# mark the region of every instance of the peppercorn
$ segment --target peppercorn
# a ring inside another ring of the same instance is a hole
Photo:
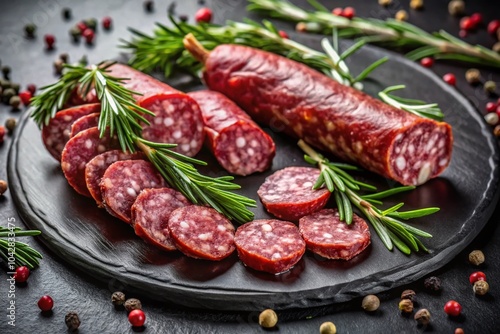
[[[11,88],[11,82],[8,80],[0,79],[0,85],[3,90],[10,88]]]
[[[489,80],[484,83],[484,87],[483,87],[486,93],[490,94],[494,94],[496,89],[496,83],[493,81]]]
[[[63,66],[64,64],[63,60],[59,59],[56,59],[53,64],[54,70],[56,74],[61,75],[64,67]]]
[[[30,101],[32,97],[32,93],[31,92],[26,90],[19,93],[18,95],[20,98],[23,104],[26,106],[30,104]]]
[[[15,94],[18,94],[20,89],[20,84],[16,83],[11,83],[11,87],[9,88],[15,89],[13,90],[17,93]]]
[[[484,280],[479,280],[475,282],[473,286],[473,290],[476,295],[485,295],[489,290],[489,284]]]
[[[500,137],[500,125],[498,125],[496,126],[495,127],[493,131],[493,133],[496,137]]]
[[[123,292],[117,291],[112,294],[111,299],[112,303],[116,306],[120,306],[124,304],[125,300],[125,295]]]
[[[82,34],[83,38],[84,37],[87,44],[92,44],[94,39],[95,35],[94,31],[92,29],[88,28],[89,29],[84,30]]]
[[[63,53],[59,55],[59,59],[63,61],[63,63],[67,64],[69,61],[69,55],[67,53]]]
[[[45,42],[48,50],[52,50],[54,48],[55,40],[55,39],[54,35],[48,34],[47,33],[44,37]]]
[[[179,20],[182,22],[187,22],[188,20],[188,16],[184,14],[180,14],[182,15],[179,15]]]
[[[23,283],[27,281],[30,275],[30,271],[28,267],[26,266],[20,266],[18,267],[17,267],[13,276],[13,277],[17,283]]]
[[[98,22],[95,18],[92,18],[84,20],[85,25],[93,31],[96,31],[98,23]]]
[[[413,302],[416,296],[416,295],[415,291],[411,290],[404,290],[401,295],[401,299],[408,299]]]
[[[5,123],[5,127],[7,130],[10,135],[14,130],[16,126],[17,122],[15,118],[8,118]]]
[[[500,53],[500,42],[498,42],[494,44],[492,48],[493,51],[499,53]]]
[[[107,16],[102,19],[102,25],[105,30],[107,30],[111,29],[112,20],[111,17]]]
[[[8,185],[6,181],[4,180],[0,180],[0,196],[4,194],[7,190],[8,189]],[[0,143],[3,141],[2,137],[0,137]],[[0,126],[0,132],[1,134],[1,130],[2,126]]]
[[[374,295],[368,295],[364,297],[362,301],[362,308],[366,311],[372,312],[377,310],[378,309],[380,305],[380,301],[378,297]]]
[[[152,12],[154,9],[154,2],[150,0],[146,0],[145,2],[144,0],[144,9],[148,12]]]
[[[465,12],[465,4],[463,0],[451,0],[448,5],[448,9],[449,13],[453,16],[459,16],[464,14]]]
[[[131,299],[127,299],[124,303],[124,306],[127,312],[129,312],[135,309],[142,309],[142,306],[141,301],[135,298],[129,298]]]
[[[69,32],[72,37],[74,43],[75,43],[79,42],[81,34],[81,32],[79,28],[75,26],[70,29]]]
[[[5,80],[9,80],[9,77],[11,72],[11,68],[8,66],[3,66],[1,70],[2,70],[2,73]]]
[[[455,300],[451,300],[447,302],[444,307],[444,312],[450,316],[455,317],[459,316],[462,310],[462,308],[460,304],[456,301]]]
[[[417,322],[420,325],[425,326],[429,324],[431,317],[430,312],[426,309],[421,309],[415,313],[414,318]]]
[[[81,322],[80,321],[77,313],[75,312],[69,312],[65,317],[65,322],[68,328],[68,330],[72,331],[76,331],[79,327]]]
[[[461,328],[456,328],[454,334],[464,334],[464,330]]]
[[[424,281],[424,287],[429,290],[436,292],[441,290],[441,281],[438,277],[433,276],[426,278]]]
[[[411,0],[410,2],[410,6],[412,9],[419,10],[423,9],[424,5],[424,4],[423,0]]]
[[[386,7],[392,4],[392,0],[378,0],[379,5]]]
[[[4,140],[4,138],[6,131],[4,126],[0,126],[0,144],[2,144]],[[1,182],[5,182],[6,181],[0,180],[0,195],[4,193],[2,191],[1,193],[2,186]],[[4,191],[7,189],[6,187]]]
[[[19,96],[15,95],[11,97],[9,101],[10,106],[15,110],[18,110],[20,105],[21,105],[21,100]]]
[[[331,322],[325,322],[321,324],[320,329],[320,334],[336,334],[337,332],[337,330],[335,324]]]
[[[399,310],[403,312],[404,313],[409,313],[413,312],[413,302],[409,299],[402,299],[399,303]]]
[[[11,88],[6,88],[2,93],[2,101],[5,103],[9,103],[11,98],[16,95],[15,90]]]
[[[465,76],[466,79],[469,84],[476,84],[480,82],[480,79],[481,75],[479,70],[474,68],[470,68],[472,69],[467,70]]]
[[[25,33],[27,38],[29,38],[31,39],[35,37],[36,27],[36,25],[32,24],[27,24],[24,28]]]
[[[259,314],[259,324],[261,327],[268,328],[272,328],[276,325],[278,321],[278,317],[276,313],[271,309],[266,309]]]
[[[408,19],[408,13],[404,10],[399,10],[395,15],[395,19],[398,21],[407,21]]]
[[[72,14],[71,9],[66,7],[62,9],[62,16],[64,20],[70,20],[72,16]]]
[[[484,117],[485,121],[490,125],[494,126],[495,125],[499,122],[499,117],[497,113],[493,112],[489,113],[487,113]]]
[[[494,35],[499,33],[498,32],[500,29],[500,20],[494,20],[488,23],[487,30],[490,35]]]
[[[455,75],[451,73],[448,73],[443,76],[443,80],[450,85],[455,86],[456,84],[456,79]]]
[[[86,24],[82,21],[81,21],[77,23],[76,26],[80,31],[80,33],[84,33],[82,32],[84,31],[88,28]]]
[[[477,266],[482,265],[480,264],[484,263],[485,259],[484,253],[480,250],[474,250],[469,254],[468,258],[469,262],[474,265]]]

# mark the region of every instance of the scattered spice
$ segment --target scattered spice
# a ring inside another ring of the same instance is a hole
[[[9,66],[5,65],[6,66],[2,66],[2,68],[1,68],[3,76],[5,80],[9,80],[10,75],[11,71],[11,68]]]
[[[464,14],[465,12],[465,4],[463,0],[451,0],[448,5],[448,9],[449,13],[453,16],[459,16]]]
[[[457,301],[451,300],[447,302],[444,307],[444,312],[449,315],[454,317],[460,315],[462,308],[460,304]]]
[[[137,309],[132,311],[131,311],[128,316],[128,319],[130,323],[133,327],[140,327],[144,325],[146,318],[145,313],[141,310]]]
[[[495,127],[493,131],[493,133],[496,137],[500,137],[500,125],[498,125],[496,126]]]
[[[469,280],[471,284],[473,284],[477,281],[481,280],[486,281],[486,274],[485,276],[484,272],[478,271],[473,273],[469,276]]]
[[[19,96],[15,95],[11,97],[9,101],[9,105],[14,109],[12,110],[18,110],[21,104],[21,98]]]
[[[22,283],[27,281],[29,277],[30,273],[30,271],[28,267],[26,266],[19,266],[21,267],[17,267],[13,276],[14,278],[17,283]]]
[[[74,43],[75,43],[79,42],[81,34],[81,32],[79,28],[75,26],[70,29],[69,32],[72,37]]]
[[[153,12],[154,8],[154,2],[150,0],[146,0],[145,2],[144,0],[143,6],[144,4],[144,9],[148,12]]]
[[[402,299],[399,303],[399,310],[403,312],[404,313],[412,313],[413,311],[413,302],[409,299]]]
[[[67,53],[63,53],[59,55],[59,59],[61,59],[66,65],[69,61],[69,55]]]
[[[456,79],[455,75],[451,73],[448,73],[443,76],[443,80],[450,85],[455,86],[456,84]]]
[[[184,14],[180,14],[182,15],[179,15],[179,20],[182,22],[187,22],[188,20],[188,16]]]
[[[420,60],[421,65],[427,68],[429,68],[433,66],[434,64],[434,59],[430,57],[425,57]]]
[[[441,290],[441,281],[438,277],[434,276],[433,276],[426,278],[424,281],[424,287],[429,290],[436,292]]]
[[[9,103],[11,98],[16,95],[15,90],[11,88],[7,88],[3,90],[2,95],[2,101],[5,103]]]
[[[112,19],[111,17],[107,16],[102,19],[102,23],[103,29],[108,30],[110,30],[111,29]]]
[[[44,37],[44,38],[46,45],[47,49],[50,50],[54,48],[54,45],[56,40],[54,35],[50,34],[46,34]]]
[[[87,66],[88,64],[88,60],[86,56],[87,55],[83,55],[78,62],[80,64],[82,65],[80,66]]]
[[[395,15],[395,19],[398,21],[407,21],[408,19],[408,13],[404,10],[399,10]]]
[[[465,76],[466,79],[469,84],[478,84],[480,81],[481,75],[479,70],[474,68],[470,68],[472,69],[467,70]]]
[[[401,299],[407,299],[411,301],[414,301],[416,294],[414,290],[404,290],[401,295]]]
[[[280,37],[284,38],[285,39],[289,39],[289,35],[284,31],[283,30],[279,30],[278,32]]]
[[[473,13],[470,17],[471,20],[474,26],[474,28],[476,28],[483,23],[483,18],[481,14],[479,13]]]
[[[493,102],[488,102],[485,108],[487,112],[492,113],[490,112],[495,112],[497,108],[497,105]],[[471,259],[471,254],[469,254],[469,263],[470,261],[473,265],[474,264]],[[480,263],[476,264],[474,265],[477,265],[482,264]]]
[[[39,300],[37,304],[41,311],[47,312],[51,310],[52,310],[54,304],[53,299],[49,296],[47,295],[43,295]]]
[[[500,42],[498,42],[494,44],[492,48],[493,51],[499,53],[500,53]]]
[[[125,295],[124,293],[120,291],[117,291],[112,294],[111,299],[112,303],[116,306],[120,306],[124,304],[126,299],[125,300]]]
[[[195,17],[195,21],[198,23],[202,23],[200,22],[206,23],[210,23],[212,19],[212,12],[210,8],[204,7],[205,8],[201,8],[196,12]]]
[[[5,127],[10,135],[14,130],[16,126],[17,122],[15,118],[8,118],[5,123]]]
[[[498,124],[499,120],[499,116],[498,114],[494,112],[490,112],[484,116],[485,121],[490,125],[494,126],[494,125]]]
[[[335,324],[332,322],[325,322],[320,325],[320,334],[336,334],[337,332],[337,330]]]
[[[497,33],[500,28],[500,20],[494,20],[488,23],[487,30],[490,35],[494,35],[497,34]]]
[[[355,14],[355,9],[352,7],[345,7],[342,12],[342,16],[346,18],[350,19],[354,18],[356,13]]]
[[[454,334],[464,334],[464,330],[461,328],[456,328],[454,332]]]
[[[87,24],[86,26],[85,22],[81,21],[77,23],[76,27],[79,29],[80,33],[83,33],[87,28]]]
[[[98,23],[97,19],[93,18],[88,19],[84,20],[84,22],[87,27],[88,28],[94,31],[96,31],[98,24]]]
[[[474,293],[478,295],[485,295],[489,290],[489,284],[484,280],[479,280],[474,283],[473,288]]]
[[[94,30],[90,29],[92,28],[87,28],[87,29],[83,31],[82,36],[84,37],[87,44],[92,44],[95,36]]]
[[[7,190],[8,189],[8,185],[6,181],[4,180],[0,180],[0,196],[4,194]],[[2,129],[4,127],[0,126],[0,144],[3,141]],[[3,133],[5,133],[5,129],[3,129],[4,132]]]
[[[32,39],[35,37],[36,29],[36,25],[32,24],[27,24],[26,26],[25,24],[24,31],[27,38]]]
[[[270,309],[266,309],[259,314],[259,325],[264,328],[272,328],[276,325],[278,321],[278,317],[274,310]]]
[[[76,331],[79,327],[81,323],[77,313],[75,312],[69,312],[65,317],[65,321],[66,325],[70,331]]]
[[[380,301],[378,297],[374,295],[368,295],[364,297],[362,301],[362,308],[366,311],[371,312],[375,311],[379,308],[380,304]]]
[[[392,0],[378,0],[379,5],[386,7],[392,4]]]
[[[474,29],[475,29],[475,27],[474,23],[471,19],[470,17],[463,17],[460,21],[460,28],[464,30],[465,31],[470,31]]]
[[[332,10],[332,14],[336,16],[343,16],[343,9],[339,7],[337,7]]]
[[[493,81],[489,80],[484,83],[484,87],[483,87],[485,92],[489,94],[491,94],[495,93],[496,87],[496,83]]]
[[[16,83],[11,83],[11,85],[10,85],[12,89],[15,89],[13,90],[17,93],[15,94],[18,94],[20,89],[20,84]]]
[[[474,250],[470,253],[469,254],[468,259],[470,263],[476,266],[478,266],[485,262],[485,258],[484,253],[480,250]],[[495,103],[491,102],[494,106],[496,106]],[[488,103],[487,106],[488,108]]]
[[[124,306],[127,312],[131,312],[133,310],[140,309],[138,310],[142,309],[142,306],[141,301],[135,298],[129,298],[131,299],[127,299],[124,303]]]
[[[61,75],[64,67],[63,66],[64,64],[63,60],[59,59],[56,59],[53,64],[54,70],[56,74]]]
[[[62,16],[64,20],[70,20],[72,16],[72,13],[70,8],[69,8],[66,7],[62,9]]]
[[[30,100],[32,97],[32,93],[29,91],[21,91],[18,95],[21,99],[22,103],[26,106],[30,104]]]
[[[411,0],[410,2],[410,6],[412,9],[419,10],[423,9],[424,5],[424,1],[422,0]]]
[[[414,318],[417,322],[420,325],[425,326],[429,324],[430,322],[431,317],[430,312],[426,309],[421,309],[415,313]]]

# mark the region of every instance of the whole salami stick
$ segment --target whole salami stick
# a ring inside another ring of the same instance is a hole
[[[238,104],[256,121],[273,126],[281,124],[285,133],[299,138],[320,149],[331,152],[342,159],[354,162],[371,171],[406,185],[419,185],[437,176],[445,170],[451,159],[453,139],[451,128],[449,124],[419,117],[402,110],[395,108],[350,87],[344,86],[304,65],[278,55],[252,48],[236,45],[219,45],[209,53],[192,35],[187,35],[184,40],[185,47],[197,59],[205,64],[203,76],[207,86],[226,95]]]

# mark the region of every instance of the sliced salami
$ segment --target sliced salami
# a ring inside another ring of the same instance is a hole
[[[331,194],[328,190],[324,188],[316,190],[312,189],[320,173],[318,169],[307,167],[288,167],[278,171],[266,178],[265,182],[261,185],[257,192],[259,197],[267,211],[277,217],[286,220],[295,221],[304,216],[322,209],[326,204]]]
[[[88,129],[92,127],[97,127],[98,125],[100,113],[96,112],[98,113],[92,113],[79,118],[71,125],[70,137],[72,137],[78,133],[84,130]]]
[[[255,270],[267,272],[274,274],[282,273],[291,269],[302,257],[306,249],[306,245],[300,234],[298,229],[293,223],[279,220],[273,220],[264,219],[252,221],[241,226],[237,229],[235,236],[235,244],[240,260],[247,266]]]
[[[344,222],[340,221],[339,214],[337,209],[324,209],[322,210],[301,218],[299,222],[299,230],[306,243],[308,249],[314,253],[329,259],[336,259],[349,260],[360,253],[367,248],[370,243],[370,232],[367,223],[361,218],[354,214],[352,223],[348,225]]]
[[[234,242],[234,228],[230,221],[225,217],[212,208],[200,206],[192,205],[179,208],[173,211],[168,221],[168,226],[172,240],[176,246],[181,252],[190,257],[215,261],[222,260],[231,254],[235,249]]]
[[[221,166],[230,173],[244,176],[257,172],[261,172],[269,168],[275,155],[275,145],[271,137],[265,132],[242,110],[237,105],[222,94],[214,91],[198,91],[196,92],[188,93],[199,105],[202,113],[207,139],[207,145],[214,155]]]
[[[171,238],[168,228],[168,221],[171,214],[175,209],[192,204],[179,192],[170,188],[154,188],[152,189],[144,189],[136,199],[131,209],[132,217],[132,223],[136,234],[146,241],[166,251],[174,251],[176,248]]]
[[[78,193],[88,197],[91,197],[89,190],[88,190],[85,178],[85,168],[87,163],[97,155],[109,150],[119,148],[118,139],[107,136],[100,138],[100,133],[97,127],[92,127],[77,134],[68,141],[65,146],[61,156],[61,167],[68,182]]]
[[[87,188],[91,196],[96,202],[99,207],[103,207],[103,200],[100,185],[103,176],[107,168],[116,161],[145,159],[144,153],[138,152],[134,153],[124,152],[120,150],[112,150],[100,154],[96,156],[87,163],[85,169],[85,180]]]
[[[94,103],[92,104],[86,104],[62,110],[56,113],[55,117],[50,120],[49,124],[43,127],[42,134],[43,143],[49,152],[56,160],[60,161],[62,152],[66,143],[67,143],[70,138],[72,124],[80,118],[91,113],[100,112],[100,103]]]
[[[130,224],[131,220],[131,208],[137,197],[143,189],[165,187],[165,182],[161,175],[157,172],[152,163],[142,160],[126,160],[114,162],[106,170],[101,181],[101,191],[105,208],[109,213],[125,222]]]

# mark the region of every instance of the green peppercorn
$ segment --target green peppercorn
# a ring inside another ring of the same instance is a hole
[[[75,26],[69,30],[70,35],[72,36],[73,42],[77,43],[80,39],[81,35],[81,32],[79,28]]]
[[[5,123],[5,127],[10,135],[11,134],[12,134],[16,126],[17,122],[15,118],[8,118]]]
[[[56,74],[61,75],[64,67],[63,68],[64,62],[60,59],[56,59],[53,64],[54,70]]]
[[[18,110],[20,105],[21,105],[21,100],[19,96],[15,95],[9,99],[9,103],[11,107],[15,110]]]
[[[477,84],[480,82],[481,75],[479,70],[474,68],[470,68],[472,69],[467,70],[465,76],[466,79],[468,83],[472,85]]]
[[[380,305],[380,301],[378,297],[374,295],[368,295],[364,297],[362,301],[362,308],[367,311],[370,312],[376,311],[379,307]]]
[[[17,92],[15,93],[18,94],[20,89],[20,84],[16,83],[11,83],[11,88],[15,90],[13,91]]]
[[[3,90],[10,88],[11,88],[11,82],[8,80],[0,79],[0,85]]]
[[[11,72],[11,68],[8,66],[3,66],[1,70],[5,80],[9,80],[9,77]]]
[[[27,24],[24,28],[25,33],[27,38],[34,38],[36,30],[36,25],[32,24]]]
[[[15,90],[11,88],[6,88],[2,93],[2,101],[5,103],[9,103],[10,99],[14,96],[16,95]]]
[[[92,18],[84,20],[85,25],[89,28],[94,31],[96,31],[98,23],[98,22],[95,18]]]
[[[485,295],[489,290],[489,284],[484,280],[479,280],[475,282],[473,286],[473,290],[476,295]]]
[[[484,87],[485,92],[490,94],[494,94],[496,89],[496,83],[493,81],[490,80],[485,82]]]

